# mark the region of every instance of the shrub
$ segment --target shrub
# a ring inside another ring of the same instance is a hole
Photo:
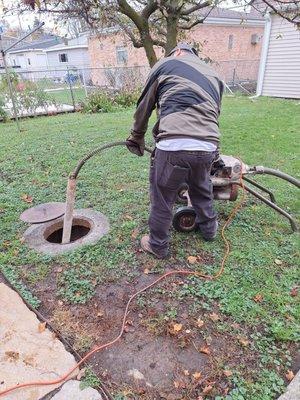
[[[89,113],[102,112],[106,113],[115,111],[127,108],[133,106],[136,102],[139,96],[139,90],[131,91],[121,91],[113,93],[106,91],[100,90],[92,93],[88,96],[86,100],[83,104],[83,111]]]
[[[19,114],[28,113],[35,115],[38,107],[46,108],[52,103],[47,93],[43,90],[35,83],[29,80],[20,81],[20,77],[16,74],[15,70],[9,73],[9,77],[11,82],[12,89],[14,93],[14,100]],[[4,74],[1,79],[0,86],[0,91],[4,97],[3,102],[10,101],[10,95],[9,88],[6,76]],[[0,100],[0,116],[2,116],[4,110]]]
[[[0,98],[0,120],[4,121],[2,122],[7,122],[9,118],[8,114],[4,107],[5,106],[5,102],[4,99]]]
[[[99,112],[103,112],[105,113],[114,111],[118,108],[113,98],[109,93],[100,91],[96,91],[88,95],[87,99],[86,100],[83,104],[83,111],[85,112],[94,113]]]
[[[124,108],[130,107],[136,104],[137,101],[140,95],[140,90],[137,90],[137,89],[133,91],[122,91],[116,94],[115,97],[115,102],[120,106]]]

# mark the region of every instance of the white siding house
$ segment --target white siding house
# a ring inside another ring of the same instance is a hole
[[[47,66],[47,58],[45,54],[42,49],[25,49],[21,50],[16,50],[9,53],[7,58],[10,66],[14,67],[18,66],[23,70],[27,70],[28,72],[31,70],[42,69]]]
[[[90,63],[88,51],[88,46],[83,44],[84,45],[60,45],[54,46],[45,50],[47,57],[48,66],[52,69],[53,68],[65,68],[63,69],[70,68],[86,68],[90,67]]]
[[[80,41],[82,42],[81,44],[77,37],[76,39],[71,39],[67,45],[60,44],[44,50],[47,57],[47,63],[48,67],[52,72],[52,76],[60,79],[66,76],[67,71],[78,76],[80,76],[83,81],[88,82],[90,78],[90,57],[88,52],[87,37]],[[77,42],[80,44],[74,44]]]
[[[260,64],[259,76],[257,86],[257,95],[300,99],[300,32],[295,25],[285,20],[277,15],[272,14],[267,16],[264,39]]]

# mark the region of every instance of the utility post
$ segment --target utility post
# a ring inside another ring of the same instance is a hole
[[[8,86],[13,108],[13,115],[17,125],[18,133],[20,133],[20,126],[18,117],[17,112],[14,94],[9,72],[6,59],[6,53],[3,48],[2,37],[3,31],[1,26],[0,29],[0,50],[3,60],[4,68],[5,70],[5,74]]]
[[[71,79],[72,79],[69,71],[69,67],[67,65],[67,78],[69,85],[71,97],[72,102],[73,106],[73,110],[75,113],[75,102],[74,93],[73,91]]]
[[[3,49],[2,44],[1,33],[2,35],[2,30],[0,30],[0,49],[3,59],[6,77],[9,89],[11,99],[13,108],[13,115],[15,120],[17,124],[17,128],[19,133],[21,132],[20,127],[19,119],[18,117],[16,103],[15,99],[11,80],[6,59],[6,54],[13,48],[33,33],[39,29],[44,25],[44,22],[40,24],[34,29],[22,37],[10,46],[5,49]]]
[[[20,127],[19,119],[18,117],[16,103],[14,94],[11,80],[10,76],[10,72],[9,72],[6,59],[6,55],[3,49],[1,49],[1,53],[2,55],[6,78],[9,90],[10,96],[12,102],[13,112],[13,116],[15,120],[17,125],[18,133],[20,133],[21,132]]]

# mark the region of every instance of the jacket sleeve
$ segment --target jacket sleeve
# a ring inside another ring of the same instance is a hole
[[[151,71],[143,91],[137,103],[137,107],[134,116],[134,123],[131,132],[132,136],[136,138],[143,138],[147,130],[148,124],[149,119],[155,107],[156,103],[156,95],[158,84],[157,74],[156,71]]]

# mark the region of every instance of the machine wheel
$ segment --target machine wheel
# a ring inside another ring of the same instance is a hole
[[[173,217],[173,228],[179,232],[190,232],[194,230],[196,226],[196,214],[193,208],[191,207],[180,207],[175,213]]]
[[[188,185],[186,184],[182,184],[179,189],[178,191],[177,198],[177,202],[180,203],[185,204],[185,206],[188,202],[187,197],[184,195],[185,193],[188,189]]]

